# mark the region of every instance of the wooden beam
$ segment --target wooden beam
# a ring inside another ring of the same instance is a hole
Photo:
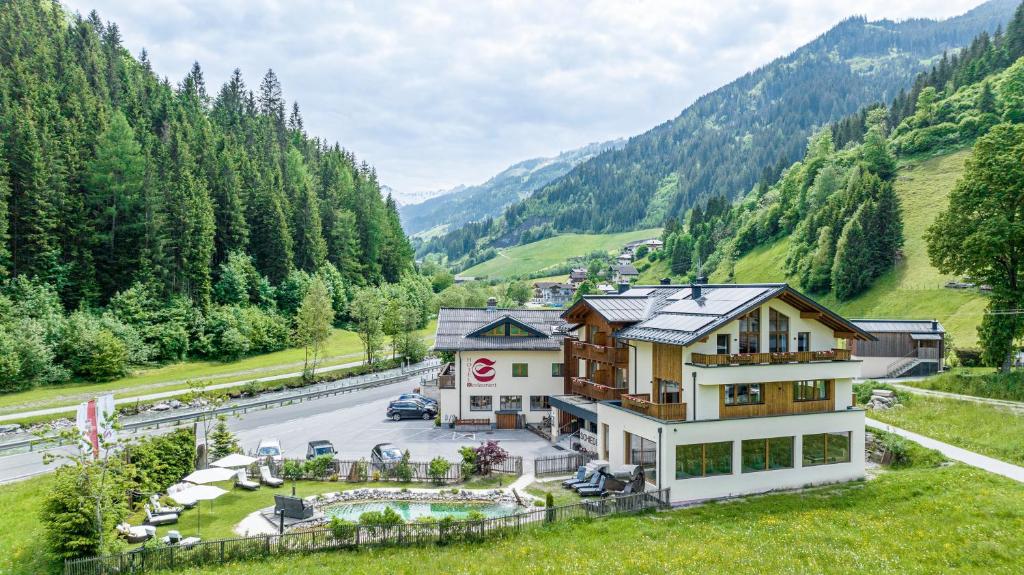
[[[834,337],[840,339],[848,339],[857,338],[859,335],[854,332],[838,331],[834,331]]]
[[[820,319],[824,314],[820,312],[814,311],[801,311],[800,316],[803,319]]]
[[[698,339],[699,343],[707,343],[710,337],[706,336],[699,340]]]

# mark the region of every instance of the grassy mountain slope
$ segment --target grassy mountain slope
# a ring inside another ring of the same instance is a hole
[[[974,291],[948,289],[941,286],[954,277],[943,275],[930,264],[923,235],[936,216],[948,203],[948,197],[962,171],[964,162],[971,152],[964,150],[921,161],[909,162],[900,168],[896,188],[903,207],[905,243],[903,259],[890,271],[877,280],[869,290],[848,302],[837,302],[832,295],[818,298],[826,305],[848,317],[938,318],[953,336],[958,346],[975,346],[977,341],[976,329],[988,299]],[[792,281],[784,276],[783,266],[789,247],[789,238],[785,238],[758,248],[736,260],[735,278],[738,283]],[[663,262],[657,262],[641,279],[648,280],[657,275],[658,269],[667,270]],[[720,268],[710,276],[710,281],[724,281],[725,273]]]
[[[604,151],[623,146],[624,139],[599,143],[594,143],[550,157],[535,158],[516,163],[480,185],[461,186],[441,195],[416,204],[400,206],[400,215],[403,226],[408,234],[421,236],[427,239],[453,226],[489,217],[497,217],[507,205],[525,198],[538,189],[566,173],[578,164],[591,158]]]
[[[495,279],[504,279],[525,277],[553,269],[565,263],[568,258],[585,255],[595,251],[616,251],[629,241],[660,237],[661,229],[654,228],[615,234],[566,234],[499,251],[496,257],[465,270],[462,275]]]

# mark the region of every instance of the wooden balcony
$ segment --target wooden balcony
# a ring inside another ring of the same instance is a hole
[[[625,408],[655,418],[668,421],[681,421],[686,419],[686,403],[657,403],[652,401],[649,394],[639,394],[635,395],[623,394],[621,397],[621,405]]]
[[[581,395],[598,401],[615,400],[619,399],[627,390],[624,388],[616,388],[600,384],[586,378],[572,377],[570,384],[570,389],[571,393]]]
[[[622,348],[610,346],[598,345],[585,342],[576,341],[572,341],[571,345],[572,349],[572,355],[577,358],[609,364],[616,365],[626,365],[628,362],[628,348]]]
[[[768,353],[724,354],[715,354],[691,353],[691,363],[696,366],[707,367],[738,366],[784,364],[806,363],[836,361],[851,361],[851,350],[841,349],[833,349],[820,351]]]
[[[455,389],[455,384],[454,365],[449,362],[442,370],[438,377],[438,389]]]

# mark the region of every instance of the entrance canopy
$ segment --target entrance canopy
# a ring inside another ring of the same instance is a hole
[[[588,398],[576,395],[549,396],[549,404],[553,408],[590,422],[597,424],[597,402]]]

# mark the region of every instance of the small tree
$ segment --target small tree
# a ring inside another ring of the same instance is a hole
[[[304,466],[305,475],[319,479],[324,479],[332,469],[333,463],[333,457],[329,455],[319,455],[311,460],[307,461]]]
[[[477,472],[477,466],[476,461],[477,457],[476,450],[470,446],[463,446],[459,448],[460,457],[462,457],[461,472],[463,479],[467,479]]]
[[[499,446],[498,442],[493,440],[489,440],[475,449],[476,456],[475,461],[477,467],[482,475],[489,475],[495,465],[499,465],[505,461],[508,457],[508,452]]]
[[[286,460],[283,465],[282,472],[283,477],[292,481],[292,495],[294,496],[296,492],[295,482],[304,476],[304,467],[301,462],[292,460]]]
[[[321,347],[330,335],[334,319],[334,310],[332,300],[325,284],[319,276],[314,276],[302,301],[296,317],[296,338],[299,343],[304,346],[305,354],[303,376],[306,380],[311,380],[315,375],[315,371]],[[312,350],[312,358],[309,356]]]
[[[443,484],[449,471],[451,466],[450,462],[439,456],[432,459],[429,464],[428,473],[435,484],[439,485]]]
[[[355,327],[363,346],[366,361],[369,365],[374,362],[383,342],[384,335],[383,326],[383,300],[377,288],[371,287],[365,287],[359,289],[355,294],[350,305],[350,314],[355,323]]]
[[[404,482],[408,482],[412,481],[412,474],[413,476],[412,468],[410,464],[410,453],[407,449],[403,454],[400,461],[395,468],[395,475],[398,480]]]
[[[210,456],[214,461],[233,453],[237,453],[241,451],[238,441],[234,434],[228,428],[226,417],[220,414],[210,436]]]

